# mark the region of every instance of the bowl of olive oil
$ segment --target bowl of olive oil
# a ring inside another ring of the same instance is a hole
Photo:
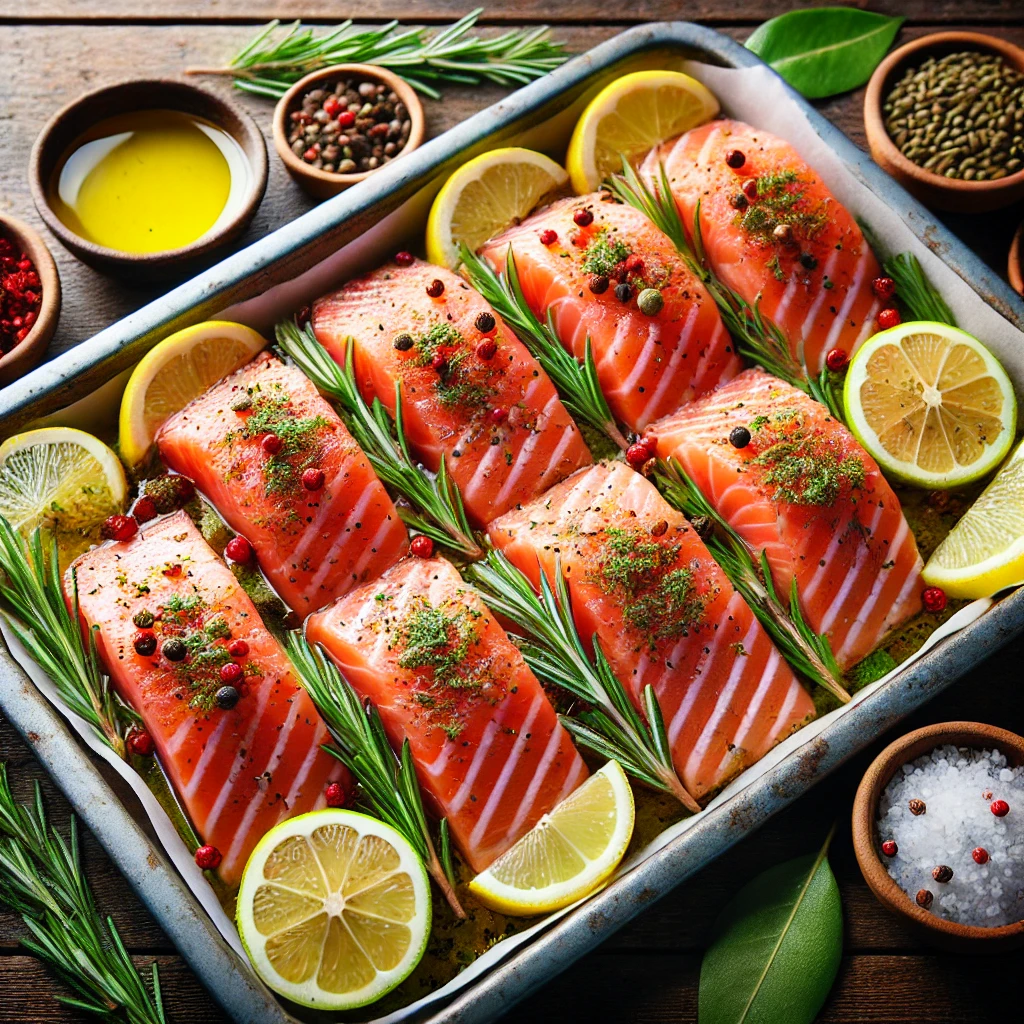
[[[245,231],[262,199],[267,181],[267,154],[263,135],[248,115],[217,96],[187,84],[169,80],[129,81],[87,94],[57,113],[37,139],[29,165],[34,202],[50,229],[71,252],[85,262],[111,275],[139,282],[182,278],[209,264]]]

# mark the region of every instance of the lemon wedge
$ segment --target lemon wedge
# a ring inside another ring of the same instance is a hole
[[[972,599],[990,596],[1006,588],[1024,583],[1024,442],[1016,449],[972,506],[937,548],[925,567],[923,574],[926,583],[940,587],[951,597]]]
[[[561,802],[530,831],[470,883],[469,889],[485,906],[510,916],[527,916],[554,911],[570,904],[594,891],[610,877],[626,852],[634,827],[634,801],[627,778],[618,762],[611,760]]]
[[[572,135],[567,154],[566,165],[574,190],[579,194],[595,191],[610,174],[621,170],[621,155],[635,163],[657,145],[686,132],[714,118],[720,110],[718,100],[704,85],[686,74],[670,71],[642,71],[626,75],[604,88],[585,109]]]
[[[509,147],[490,151],[471,160],[454,173],[446,182],[435,199],[428,218],[426,238],[427,257],[432,263],[454,269],[459,264],[459,244],[464,241],[473,252],[490,238],[523,219],[544,199],[566,184],[569,177],[561,166],[543,154],[523,148]]]
[[[178,411],[218,381],[253,358],[268,343],[261,335],[244,325],[225,321],[208,321],[179,331],[162,340],[141,359],[130,377],[122,399],[119,424],[121,458],[132,469],[145,459],[160,427],[170,415]]]
[[[238,894],[236,920],[243,945],[256,972],[271,989],[303,1006],[336,1011],[368,1005],[393,989],[409,975],[423,955],[431,926],[431,903],[426,871],[410,843],[393,828],[364,814],[329,808],[289,819],[270,830],[256,846],[245,868]]]
[[[914,485],[938,490],[958,487],[986,476],[1003,460],[1013,440],[1016,424],[1016,400],[1010,379],[994,355],[979,340],[954,327],[935,322],[915,321],[875,334],[857,352],[851,362],[843,391],[848,424],[863,446],[891,474]]]
[[[81,430],[61,427],[48,427],[13,435],[0,446],[0,512],[26,539],[37,526],[48,531],[56,539],[62,570],[76,557],[100,540],[100,528],[107,517],[123,510],[128,488],[123,468],[116,454],[96,437]]]

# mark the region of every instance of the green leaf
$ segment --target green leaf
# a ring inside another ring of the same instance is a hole
[[[790,860],[763,873],[741,889],[716,921],[714,943],[705,955],[700,976],[698,1024],[812,1024],[835,979],[842,953],[842,910],[837,884],[826,857],[831,834],[819,853]]]
[[[786,81],[806,98],[822,98],[855,89],[866,82],[891,45],[904,19],[845,7],[826,7],[792,11],[765,22],[750,36],[745,45],[773,68]]]

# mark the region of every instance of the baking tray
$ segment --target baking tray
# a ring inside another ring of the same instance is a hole
[[[189,281],[0,392],[0,437],[68,405],[64,417],[91,425],[117,405],[110,400],[127,370],[165,334],[225,310],[260,326],[268,295],[295,308],[345,273],[370,264],[414,237],[437,188],[451,170],[479,151],[510,142],[541,147],[554,131],[566,135],[587,93],[628,68],[668,66],[685,58],[737,69],[760,64],[759,58],[718,32],[688,23],[663,23],[636,27],[580,56],[543,79],[520,90],[367,180]],[[1024,590],[1018,590],[954,636],[948,638],[655,853],[520,948],[444,1005],[432,1007],[420,1018],[436,1024],[472,1024],[495,1019],[743,837],[893,725],[1024,630]],[[284,1024],[295,1020],[239,961],[203,913],[197,901],[127,806],[5,648],[0,649],[0,705],[211,993],[232,1018],[245,1024]],[[807,103],[798,99],[813,128],[854,173],[942,260],[1012,324],[1024,328],[1024,304],[1003,281]]]

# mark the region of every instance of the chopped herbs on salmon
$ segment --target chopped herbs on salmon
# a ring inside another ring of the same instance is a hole
[[[616,267],[632,254],[632,248],[620,238],[613,238],[607,229],[600,229],[585,250],[582,268],[588,274],[603,276],[611,276]]]
[[[434,366],[437,372],[437,380],[434,386],[435,393],[442,405],[448,408],[461,407],[481,407],[497,392],[488,382],[489,371],[482,370],[478,360],[474,360],[472,352],[461,333],[450,323],[440,322],[435,324],[424,334],[414,340],[414,349],[417,366]],[[439,356],[442,363],[434,365]]]
[[[756,178],[757,195],[744,212],[737,215],[735,222],[750,236],[765,245],[775,245],[779,240],[776,231],[779,227],[789,228],[796,240],[809,240],[827,224],[827,216],[824,203],[812,203],[807,200],[807,189],[795,171],[785,170],[780,172],[767,173]],[[778,280],[785,279],[776,255],[768,265]]]

